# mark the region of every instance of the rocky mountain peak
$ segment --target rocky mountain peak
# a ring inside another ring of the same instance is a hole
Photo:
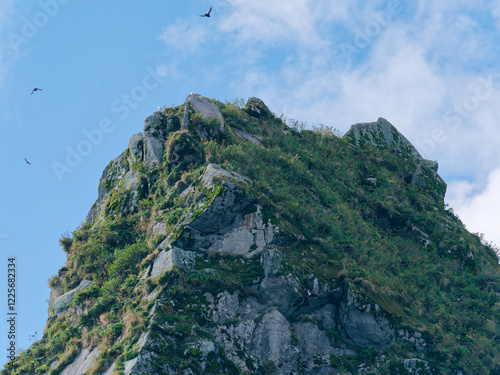
[[[424,159],[403,135],[385,119],[355,125],[341,138],[335,132],[292,129],[275,117],[263,101],[252,96],[245,104],[223,103],[190,93],[183,105],[160,110],[145,119],[142,132],[133,135],[124,151],[107,165],[100,179],[97,198],[84,223],[63,241],[68,261],[50,281],[49,319],[43,338],[2,373],[9,374],[135,375],[150,374],[288,374],[484,374],[500,372],[500,347],[496,341],[500,319],[500,269],[495,252],[466,230],[458,218],[445,208],[443,197],[447,186],[437,173],[437,165]]]

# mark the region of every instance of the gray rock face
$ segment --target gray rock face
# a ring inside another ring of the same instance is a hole
[[[164,144],[166,140],[167,130],[167,118],[163,112],[158,111],[145,119],[144,124],[143,138],[144,142],[144,162],[149,167],[153,167],[162,162],[165,149]]]
[[[348,288],[345,302],[340,305],[340,320],[348,338],[357,346],[368,346],[379,349],[391,346],[395,344],[395,330],[393,326],[387,319],[382,309],[376,303],[363,302],[361,297]]]
[[[186,219],[178,237],[171,241],[173,247],[181,248],[189,251],[204,250],[243,255],[250,257],[274,246],[280,241],[279,228],[269,223],[264,223],[260,205],[252,205],[253,200],[248,191],[249,186],[246,178],[236,173],[227,171],[214,164],[209,164],[200,180],[205,188],[211,189],[215,193],[213,197],[197,204],[197,212]],[[220,186],[216,187],[217,182],[222,182]],[[190,189],[193,194],[194,189]]]
[[[63,294],[63,287],[59,285],[54,286],[56,287],[51,287],[49,299],[49,310],[48,308],[49,315],[50,317],[51,312],[50,312],[53,305],[56,299]]]
[[[344,137],[350,137],[354,142],[356,144],[360,145],[364,143],[369,143],[375,146],[380,147],[388,148],[397,153],[408,153],[408,152],[416,158],[423,159],[422,157],[415,147],[390,123],[385,118],[379,118],[376,122],[368,123],[360,123],[352,125],[349,130],[345,133]]]
[[[203,297],[207,304],[202,305],[203,315],[210,323],[205,327],[213,339],[190,337],[188,341],[181,342],[177,333],[175,323],[163,323],[155,312],[161,311],[163,304],[171,304],[171,299],[158,295],[153,307],[149,329],[141,337],[134,347],[140,354],[135,358],[125,362],[124,374],[131,375],[160,373],[174,374],[176,370],[168,365],[170,350],[179,350],[179,345],[185,345],[184,352],[193,351],[199,353],[198,362],[203,370],[215,357],[219,363],[228,360],[235,364],[241,371],[249,373],[260,373],[262,368],[274,369],[274,373],[282,375],[303,374],[325,375],[332,372],[331,357],[357,354],[354,350],[347,347],[346,343],[334,340],[329,332],[341,328],[336,317],[341,314],[340,299],[333,294],[325,297],[322,304],[315,305],[306,303],[310,307],[305,314],[292,309],[284,315],[281,310],[287,303],[278,300],[295,299],[282,290],[276,290],[273,296],[261,294],[259,300],[252,296],[242,294],[238,291],[231,293],[226,290],[214,296],[206,292]],[[363,317],[362,322],[366,323],[365,327],[358,326],[360,330],[372,336],[370,343],[374,341],[371,327],[374,322]],[[350,305],[365,309],[364,314],[377,315],[360,304],[352,294],[344,299],[351,300]],[[267,262],[275,262],[282,256],[276,251],[262,257]],[[276,281],[280,277],[265,277],[266,282]],[[290,286],[294,283],[281,278],[281,283]],[[319,291],[327,289],[319,284],[313,288]],[[409,362],[404,364],[409,368],[414,364]],[[298,290],[293,290],[293,294],[300,296]],[[333,304],[327,301],[338,301]]]
[[[267,277],[263,279],[260,285],[260,293],[266,301],[268,305],[275,307],[280,313],[289,318],[298,308],[298,304],[302,297],[297,287],[298,283],[294,280],[283,276],[276,276],[274,277]]]
[[[279,232],[278,228],[270,223],[264,223],[260,205],[251,205],[252,198],[246,188],[247,184],[246,178],[235,173],[226,171],[215,164],[211,164],[207,167],[201,181],[205,187],[211,189],[220,189],[209,201],[198,203],[197,213],[191,216],[186,222],[179,236],[172,242],[172,246],[192,251],[197,250],[205,250],[223,252],[247,256],[249,257],[273,246],[275,238]],[[215,186],[216,181],[224,182],[219,188]],[[243,184],[241,188],[235,183]]]
[[[298,348],[292,344],[291,326],[285,317],[277,310],[274,309],[264,314],[261,322],[255,328],[249,346],[249,351],[264,362],[271,361],[276,365],[278,374],[292,374],[297,373],[299,354]]]
[[[244,371],[254,373],[252,368],[248,368],[248,363],[252,362],[257,367],[272,363],[276,367],[276,374],[329,374],[332,370],[330,363],[330,355],[336,355],[340,356],[357,354],[353,350],[347,349],[345,344],[341,342],[334,342],[327,331],[337,327],[335,320],[338,309],[335,305],[326,303],[318,307],[311,308],[307,314],[298,314],[294,312],[294,324],[290,323],[292,312],[286,316],[281,311],[281,307],[276,304],[279,298],[285,301],[289,297],[283,293],[272,298],[256,300],[251,297],[243,298],[239,292],[232,294],[225,291],[214,297],[207,293],[205,297],[211,302],[207,307],[208,315],[215,327],[211,331],[217,341],[224,349],[229,359],[235,363]],[[321,322],[321,327],[317,324],[312,322]],[[288,302],[279,302],[283,305]],[[305,370],[300,371],[301,366]]]
[[[164,272],[172,270],[174,266],[175,266],[181,269],[189,269],[194,262],[196,257],[196,253],[189,251],[185,251],[181,249],[177,248],[170,248],[160,252],[154,262],[150,277],[154,278],[164,273]]]
[[[273,276],[277,275],[282,265],[282,253],[278,250],[274,249],[270,249],[261,255],[261,262],[263,266],[264,272],[265,277]]]
[[[212,237],[212,244],[208,250],[243,255],[250,257],[263,251],[268,248],[273,246],[275,235],[279,232],[278,228],[269,223],[264,224],[260,206],[256,206],[258,211],[241,217],[238,215],[233,225],[223,232],[217,235]]]
[[[216,196],[212,203],[196,218],[190,223],[190,227],[204,234],[215,233],[232,224],[245,206],[246,206],[251,202],[251,198],[248,193],[244,190],[237,188],[232,182],[228,181],[220,194]]]
[[[155,351],[161,346],[169,347],[167,341],[162,337],[154,337],[153,332],[149,331],[141,336],[136,345],[139,352],[137,357],[127,361],[124,364],[124,369],[123,374],[128,375],[151,374],[156,373],[157,370],[152,362],[158,360],[159,356]],[[164,371],[168,374],[173,374],[174,372],[165,365]]]
[[[58,315],[64,313],[69,307],[73,301],[74,297],[76,293],[81,291],[92,285],[93,282],[89,280],[82,280],[80,284],[75,288],[65,293],[59,297],[55,299],[54,304],[48,308],[52,307],[54,315]]]
[[[83,349],[74,361],[63,370],[59,375],[84,375],[85,373],[96,359],[99,354],[100,350],[96,347],[91,351],[87,348]]]
[[[131,136],[128,147],[133,162],[142,161],[143,159],[143,135],[142,133],[138,133]]]
[[[251,361],[256,367],[262,366],[266,363],[273,363],[278,365],[277,374],[294,374],[298,366],[298,348],[292,342],[292,333],[290,323],[280,312],[273,308],[268,309],[254,299],[250,298],[241,299],[239,293],[230,294],[226,291],[218,295],[216,299],[211,296],[207,296],[212,302],[208,308],[211,319],[216,325],[211,331],[217,341],[224,349],[228,358],[244,371],[251,372],[255,369],[248,366]]]
[[[105,185],[106,179],[109,171],[113,162],[112,160],[104,169],[102,175],[99,181],[98,190],[98,196],[96,202],[93,204],[86,217],[86,223],[93,223],[98,217],[100,213],[101,205],[104,198],[107,193],[107,189]]]
[[[184,129],[189,130],[190,126],[189,118],[191,114],[200,114],[203,119],[207,120],[211,118],[219,121],[220,125],[220,130],[224,130],[224,120],[222,115],[216,105],[210,102],[202,96],[197,94],[191,93],[186,99],[184,104],[185,108],[184,117],[182,127]],[[202,128],[193,129],[204,139],[207,139],[207,134]]]
[[[320,329],[317,324],[310,322],[299,322],[292,325],[295,334],[298,340],[298,346],[301,356],[302,362],[309,364],[304,373],[311,374],[331,374],[330,356],[335,356],[356,355],[355,351],[341,347],[336,347],[327,331]]]

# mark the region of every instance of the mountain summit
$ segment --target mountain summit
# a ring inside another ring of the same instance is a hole
[[[100,179],[97,198],[81,227],[59,241],[67,255],[66,263],[50,281],[49,319],[43,337],[14,361],[6,365],[3,374],[106,374],[281,374],[500,374],[500,269],[496,252],[469,232],[443,201],[447,186],[438,173],[437,162],[425,160],[416,149],[387,119],[353,125],[342,138],[325,126],[309,130],[288,126],[258,98],[226,104],[191,93],[182,105],[157,111],[145,120],[143,131],[132,136],[125,151],[106,166]]]

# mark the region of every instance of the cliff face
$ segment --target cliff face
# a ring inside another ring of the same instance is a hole
[[[250,98],[243,109],[237,103],[223,104],[191,93],[182,106],[162,110],[145,119],[143,132],[132,136],[127,149],[107,165],[99,182],[98,197],[82,226],[62,242],[68,252],[67,263],[51,281],[50,316],[43,337],[2,373],[10,374],[409,374],[500,374],[498,334],[500,318],[500,271],[496,254],[468,232],[442,202],[447,186],[437,173],[437,163],[423,159],[411,143],[386,120],[354,125],[341,139],[324,127],[313,131],[290,128],[272,114],[260,99]]]

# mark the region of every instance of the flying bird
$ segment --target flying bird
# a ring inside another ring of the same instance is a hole
[[[31,164],[25,157],[26,164],[31,165]]]
[[[210,19],[210,15],[212,8],[213,7],[210,7],[209,11],[203,15],[200,15],[200,17],[209,17]]]
[[[36,87],[32,90],[31,95],[36,91],[44,91],[42,89],[38,88],[37,89]]]

